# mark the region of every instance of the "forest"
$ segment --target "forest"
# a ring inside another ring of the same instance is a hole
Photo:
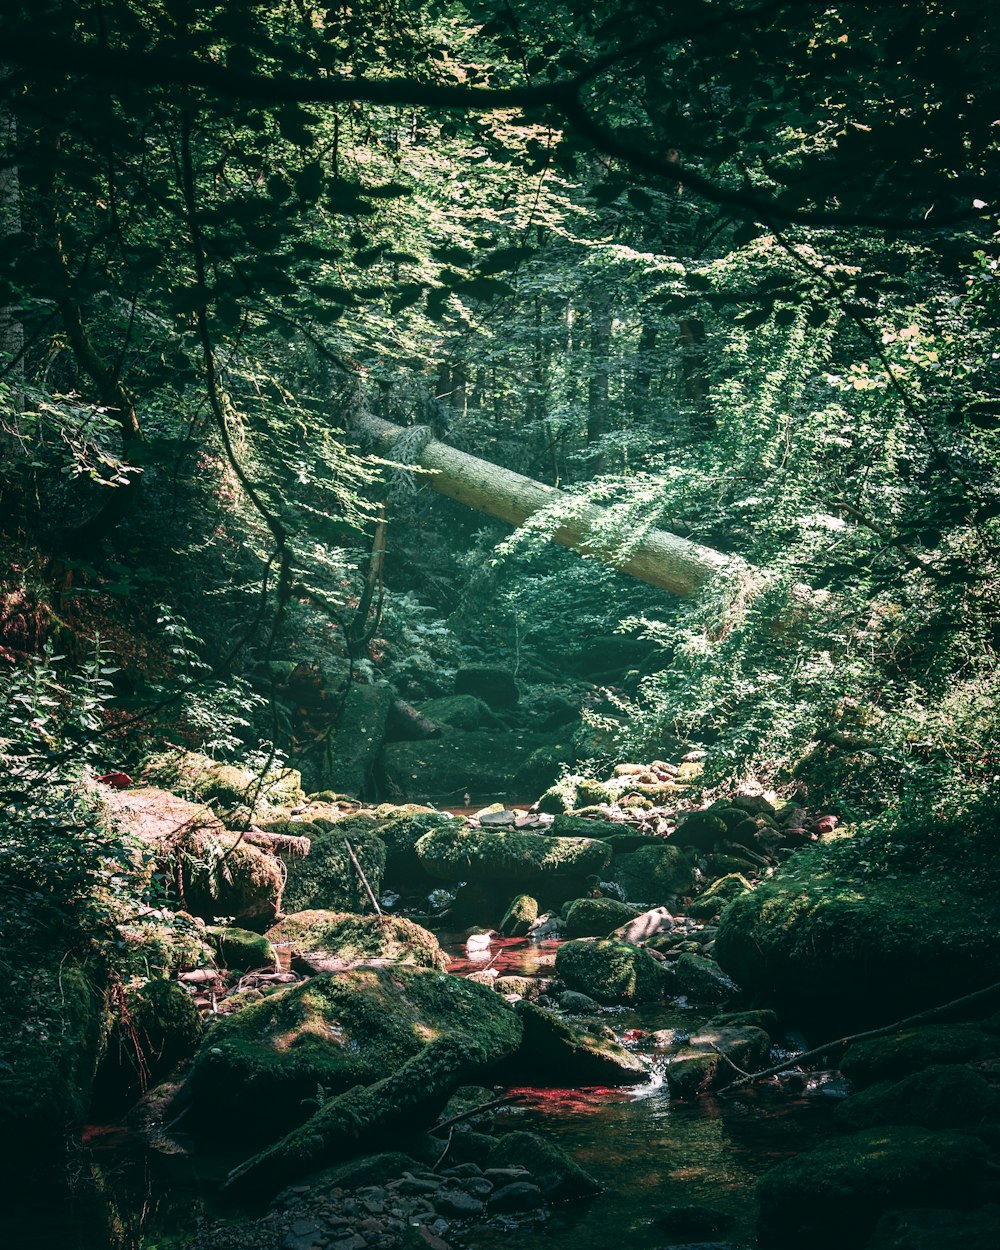
[[[986,0],[616,0],[4,0],[0,54],[0,1122],[5,1175],[0,1241],[18,1250],[522,1250],[542,1238],[556,1250],[994,1250],[1000,1236],[1000,44]]]

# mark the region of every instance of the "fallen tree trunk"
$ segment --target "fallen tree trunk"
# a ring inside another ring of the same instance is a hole
[[[585,504],[578,508],[576,517],[561,524],[551,535],[554,542],[603,561],[644,582],[681,596],[690,595],[732,563],[730,556],[659,529],[644,536],[629,553],[617,559],[591,543],[606,513],[599,505]],[[428,436],[414,458],[416,469],[425,471],[427,484],[442,495],[518,527],[532,516],[568,497],[561,491],[458,450]],[[373,442],[379,454],[393,460],[393,443],[409,431],[378,418],[367,416],[357,419],[354,429]]]

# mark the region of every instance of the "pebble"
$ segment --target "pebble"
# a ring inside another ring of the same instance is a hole
[[[535,1209],[543,1204],[544,1198],[541,1190],[538,1186],[526,1181],[514,1181],[496,1190],[490,1198],[490,1212],[511,1212]]]

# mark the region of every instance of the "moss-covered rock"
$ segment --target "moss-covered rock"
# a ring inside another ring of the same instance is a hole
[[[721,1014],[712,1018],[706,1028],[739,1027],[748,1026],[762,1030],[767,1033],[773,1042],[782,1035],[777,1013],[769,1009],[750,1009],[743,1011],[735,1011]]]
[[[576,838],[556,838],[525,833],[459,826],[433,830],[420,839],[416,848],[419,859],[429,873],[442,879],[475,882],[513,881],[543,883],[553,878],[579,878],[604,871],[610,860],[610,852],[599,840]]]
[[[371,910],[371,903],[350,857],[345,840],[349,842],[376,898],[379,894],[386,861],[386,848],[380,837],[373,832],[374,824],[365,817],[356,817],[327,829],[314,824],[310,825],[311,852],[305,857],[288,856],[286,860],[287,877],[284,898],[286,911],[299,911],[316,908],[341,912],[363,913]]]
[[[13,1151],[29,1154],[60,1154],[69,1132],[81,1124],[90,1102],[92,1086],[107,1025],[106,985],[97,968],[88,968],[70,955],[60,958],[57,952],[33,951],[16,951],[16,962],[6,962],[11,952],[5,949],[5,969],[0,981],[0,1133]]]
[[[909,1127],[896,1126],[857,1133],[778,1164],[764,1175],[756,1187],[760,1211],[758,1229],[761,1250],[799,1250],[804,1244],[822,1250],[865,1244],[880,1216],[889,1209],[922,1204],[961,1207],[974,1204],[981,1189],[986,1163],[984,1145],[971,1136]]]
[[[580,991],[602,1004],[625,1004],[658,1001],[666,987],[666,977],[661,964],[644,950],[617,940],[583,938],[570,941],[560,946],[556,955],[556,970],[569,987]]]
[[[273,767],[265,772],[237,765],[220,763],[196,752],[184,750],[171,750],[149,758],[144,764],[142,771],[143,779],[183,796],[203,803],[215,802],[224,809],[249,808],[258,813],[265,812],[270,808],[295,806],[303,800],[301,776],[297,770]]]
[[[694,952],[683,952],[670,966],[671,993],[686,995],[702,1003],[725,1001],[738,992],[738,987],[712,959]]]
[[[552,836],[569,837],[586,837],[604,839],[622,834],[622,826],[607,820],[598,818],[584,817],[574,812],[556,815],[550,827],[549,831]]]
[[[686,1045],[669,1058],[666,1069],[666,1077],[672,1096],[684,1099],[693,1097],[707,1089],[725,1087],[738,1075],[737,1070],[748,1072],[759,1070],[767,1063],[771,1043],[768,1033],[754,1026],[708,1025],[691,1037]]]
[[[446,828],[455,822],[455,818],[447,814],[423,809],[410,813],[400,814],[378,824],[378,835],[386,847],[386,874],[392,879],[407,881],[423,871],[416,853],[416,844],[423,835],[437,828]]]
[[[1000,1055],[1000,1040],[984,1032],[977,1024],[959,1023],[912,1027],[881,1037],[859,1041],[852,1044],[841,1060],[841,1070],[861,1089],[878,1082],[895,1081],[933,1065],[962,1063],[988,1056],[993,1057]]]
[[[358,915],[313,909],[290,914],[268,931],[267,937],[278,949],[287,950],[294,956],[321,951],[349,965],[389,962],[444,971],[448,960],[434,935],[411,920],[395,916]]]
[[[446,728],[469,732],[488,729],[504,731],[506,727],[485,702],[471,694],[455,694],[422,702],[419,706],[421,713],[433,722]]]
[[[154,978],[141,985],[126,987],[112,1012],[112,1025],[95,1082],[94,1099],[104,1113],[116,1110],[134,1101],[149,1087],[164,1077],[179,1063],[195,1052],[202,1033],[202,1023],[193,997],[178,983],[164,978]]]
[[[679,847],[661,839],[624,854],[615,853],[609,877],[621,886],[630,901],[647,905],[669,904],[680,895],[687,893],[693,884],[693,867],[689,859]]]
[[[446,974],[396,965],[389,968],[361,968],[336,974],[321,974],[251,1005],[215,1025],[198,1054],[189,1081],[198,1118],[206,1127],[274,1135],[304,1121],[319,1086],[327,1097],[359,1084],[371,1084],[402,1066],[429,1041],[459,1030],[473,1036],[484,1065],[513,1053],[521,1041],[521,1023],[507,1002],[488,989]]]
[[[679,845],[702,851],[711,850],[714,845],[728,837],[728,830],[724,821],[714,812],[698,811],[690,814],[678,827],[672,839]]]
[[[178,913],[161,918],[141,918],[116,926],[117,939],[120,943],[118,963],[124,974],[149,979],[157,976],[170,978],[178,972],[212,964],[214,957],[213,948],[207,940],[204,928],[199,927],[187,913]]]
[[[470,695],[482,700],[492,708],[499,709],[513,708],[519,701],[519,689],[513,673],[505,669],[486,666],[471,666],[458,669],[454,681],[454,694],[459,695]]]
[[[384,739],[393,692],[389,683],[380,681],[370,685],[350,682],[342,707],[337,728],[327,757],[317,769],[317,787],[355,796],[362,794],[367,788]]]
[[[751,885],[742,874],[734,873],[718,878],[696,899],[687,908],[688,914],[697,918],[710,918],[718,915],[729,902],[752,889]]]
[[[835,1115],[838,1121],[846,1127],[857,1130],[888,1124],[901,1124],[972,1132],[985,1121],[995,1121],[1000,1113],[1000,1097],[980,1074],[960,1064],[938,1064],[927,1067],[896,1082],[882,1082],[850,1096],[837,1107]]]
[[[548,744],[548,739],[520,730],[503,732],[458,733],[417,742],[388,743],[381,752],[379,768],[383,786],[390,796],[428,799],[439,802],[464,792],[470,793],[477,802],[492,796],[514,794],[515,778],[535,750]]]
[[[967,884],[944,871],[859,880],[855,848],[835,843],[798,854],[772,878],[734,900],[722,914],[714,953],[722,966],[745,990],[819,1011],[835,1007],[839,1026],[875,1023],[951,1000],[1000,979],[1000,904],[985,899],[971,908]]]
[[[593,936],[602,937],[610,935],[616,929],[642,913],[637,909],[613,899],[584,897],[573,901],[565,913],[567,937],[574,938]]]
[[[974,1211],[963,1211],[917,1208],[889,1212],[880,1219],[865,1250],[994,1250],[1000,1242],[1000,1206],[993,1204]]]
[[[274,921],[281,908],[284,874],[281,862],[268,852],[230,832],[220,835],[198,831],[189,835],[175,848],[173,860],[181,876],[183,904],[190,913],[206,920],[225,917],[246,928],[263,928]]]
[[[400,1132],[428,1125],[447,1101],[454,1089],[487,1065],[489,1054],[467,1033],[445,1033],[431,1039],[397,1069],[370,1085],[357,1085],[324,1103],[303,1125],[231,1172],[226,1184],[231,1193],[248,1197],[271,1193],[300,1176],[372,1149]],[[482,991],[497,1003],[504,1001],[486,991]]]
[[[489,1156],[489,1167],[525,1167],[548,1198],[557,1201],[586,1197],[601,1192],[600,1184],[564,1152],[547,1140],[532,1132],[514,1131],[505,1134],[494,1144]]]
[[[278,963],[273,945],[265,936],[232,926],[217,927],[209,926],[205,931],[206,937],[214,952],[217,962],[227,969],[239,971],[266,968],[274,969]]]
[[[526,894],[519,894],[512,901],[498,927],[499,934],[505,937],[525,937],[533,924],[537,921],[539,914],[539,905],[536,899]]]
[[[542,794],[537,803],[538,811],[557,815],[569,813],[581,807],[605,804],[612,802],[612,793],[606,785],[595,780],[574,774],[568,774],[556,781]]]
[[[524,1027],[522,1047],[509,1064],[512,1078],[520,1083],[554,1084],[562,1086],[639,1084],[649,1080],[649,1069],[641,1060],[612,1039],[592,1033],[535,1004],[522,1000],[515,1007]]]

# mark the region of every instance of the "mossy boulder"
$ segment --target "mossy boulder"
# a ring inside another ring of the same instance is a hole
[[[670,964],[669,975],[672,993],[687,996],[701,1003],[720,1002],[730,998],[740,989],[725,973],[714,960],[695,952],[684,952]]]
[[[247,807],[260,814],[272,808],[294,806],[303,800],[301,776],[297,770],[273,767],[262,772],[245,766],[221,763],[196,752],[184,750],[171,750],[149,758],[143,765],[142,774],[144,779],[184,797],[204,803],[213,802],[225,810]]]
[[[521,1023],[509,1005],[491,990],[443,973],[395,965],[390,968],[360,968],[335,974],[321,974],[248,1006],[216,1024],[200,1049],[189,1080],[198,1119],[207,1127],[272,1135],[305,1121],[319,1086],[327,1097],[359,1084],[368,1085],[397,1070],[431,1040],[459,1030],[472,1036],[486,1066],[514,1052],[521,1042]]]
[[[642,913],[637,909],[614,899],[589,897],[574,900],[565,913],[567,937],[574,938],[593,936],[602,937],[610,935],[616,929]]]
[[[343,703],[336,731],[327,756],[317,770],[317,787],[355,796],[361,795],[367,788],[384,740],[393,691],[387,682],[382,681],[369,685],[353,682],[349,684]]]
[[[489,1154],[490,1168],[525,1167],[549,1199],[557,1202],[591,1196],[600,1192],[601,1185],[561,1149],[536,1133],[517,1130],[504,1134],[494,1145]]]
[[[418,706],[421,713],[433,722],[446,728],[469,732],[488,729],[504,731],[506,727],[485,702],[471,694],[455,694],[425,701]]]
[[[1000,1206],[992,1204],[973,1211],[963,1211],[917,1208],[889,1212],[880,1219],[865,1250],[994,1250],[1000,1242]]]
[[[539,904],[535,898],[526,894],[519,894],[512,901],[498,927],[499,934],[505,937],[525,937],[533,924],[537,921],[539,914]]]
[[[266,936],[232,926],[209,926],[205,931],[206,938],[212,948],[218,963],[227,969],[244,972],[252,969],[275,968],[277,964],[276,951]]]
[[[523,999],[514,1006],[524,1027],[522,1047],[509,1064],[511,1076],[515,1081],[564,1086],[638,1084],[648,1081],[650,1073],[646,1064],[611,1038],[591,1032]]]
[[[551,836],[570,837],[587,837],[604,839],[622,834],[622,825],[598,818],[584,817],[574,813],[556,815],[549,829]]]
[[[402,742],[387,744],[381,753],[379,767],[383,788],[393,797],[447,801],[468,791],[476,803],[498,795],[513,795],[515,779],[535,749],[549,744],[547,738],[520,730],[502,732],[458,733],[417,742]]]
[[[177,982],[158,977],[139,985],[126,987],[121,997],[119,1009],[112,1011],[112,1024],[95,1082],[94,1101],[104,1113],[112,1112],[134,1101],[149,1087],[164,1077],[179,1063],[195,1052],[202,1033],[202,1023],[193,997]]]
[[[680,848],[661,839],[624,854],[614,854],[609,878],[621,886],[628,900],[650,906],[668,904],[691,889],[694,879],[692,863]]]
[[[127,975],[149,978],[157,976],[170,978],[178,972],[212,964],[215,953],[206,936],[205,929],[197,925],[190,916],[182,912],[160,918],[141,918],[116,926],[120,966]]]
[[[971,1136],[904,1126],[894,1126],[853,1134],[778,1164],[763,1176],[757,1186],[759,1206],[758,1236],[762,1250],[797,1250],[806,1245],[822,1250],[864,1245],[882,1214],[893,1208],[922,1205],[966,1207],[975,1204],[982,1187],[986,1163],[984,1144]]]
[[[109,1019],[106,1009],[107,986],[97,967],[87,967],[72,956],[4,947],[5,970],[0,982],[0,1134],[17,1155],[60,1155],[72,1130],[79,1127],[88,1108],[97,1065]]]
[[[707,919],[718,915],[729,902],[752,889],[751,885],[743,875],[738,873],[731,873],[717,879],[687,907],[688,914],[697,918]]]
[[[309,953],[322,952],[350,965],[391,962],[443,971],[447,965],[447,958],[434,935],[411,920],[396,916],[359,915],[312,909],[290,914],[268,931],[267,937],[280,949],[289,951],[293,957]]]
[[[845,1075],[859,1088],[886,1081],[895,1081],[933,1065],[961,1063],[1000,1055],[1000,1039],[986,1033],[975,1023],[958,1023],[910,1027],[881,1037],[863,1040],[853,1043],[842,1058],[840,1066]]]
[[[576,989],[605,1005],[638,1003],[658,1001],[666,987],[666,977],[661,964],[645,950],[617,940],[584,938],[565,942],[557,951],[555,964],[557,972],[571,989]]]
[[[552,783],[539,799],[536,805],[539,811],[556,815],[569,813],[580,807],[606,804],[612,801],[611,791],[603,783],[579,775],[569,774]]]
[[[363,913],[371,910],[371,903],[350,857],[345,840],[349,842],[373,892],[378,896],[386,863],[386,847],[368,818],[359,816],[336,824],[326,830],[315,823],[309,826],[310,852],[306,857],[286,857],[285,909],[290,912],[316,908],[341,912]]]
[[[183,906],[193,915],[209,921],[225,916],[245,928],[263,928],[274,921],[280,910],[285,876],[281,862],[270,853],[228,831],[220,835],[198,831],[190,834],[176,847],[172,858],[181,875]]]
[[[458,670],[454,676],[454,695],[470,695],[476,697],[495,709],[506,709],[514,707],[518,703],[520,696],[518,686],[513,673],[505,669],[486,666],[469,666]]]
[[[377,833],[386,848],[386,874],[391,878],[407,881],[423,871],[416,853],[416,844],[424,834],[438,828],[446,828],[454,823],[456,818],[446,814],[423,809],[410,813],[400,814],[378,824]]]
[[[558,838],[511,831],[460,826],[434,829],[419,840],[416,847],[417,854],[426,871],[445,880],[479,882],[515,881],[529,883],[544,883],[551,879],[578,878],[602,872],[610,861],[610,852],[600,840],[577,838]]]
[[[968,885],[944,871],[860,880],[856,849],[840,842],[796,854],[774,877],[732,901],[722,914],[714,952],[720,964],[746,991],[820,1013],[835,1007],[839,1027],[874,1024],[954,999],[1000,979],[1000,902],[984,899],[971,907]]]
[[[706,810],[691,813],[678,827],[672,838],[679,845],[701,851],[711,850],[717,843],[728,838],[728,827],[718,814]]]
[[[725,1087],[738,1075],[737,1069],[746,1072],[758,1071],[765,1066],[769,1055],[771,1042],[768,1033],[754,1026],[708,1025],[689,1038],[688,1044],[669,1057],[666,1069],[666,1077],[672,1096],[683,1099],[691,1098],[707,1089]]]
[[[934,1064],[895,1082],[882,1082],[852,1095],[837,1107],[835,1116],[842,1125],[857,1130],[888,1124],[902,1124],[962,1131],[973,1131],[986,1121],[996,1121],[1000,1115],[1000,1097],[982,1075],[961,1064]]]

